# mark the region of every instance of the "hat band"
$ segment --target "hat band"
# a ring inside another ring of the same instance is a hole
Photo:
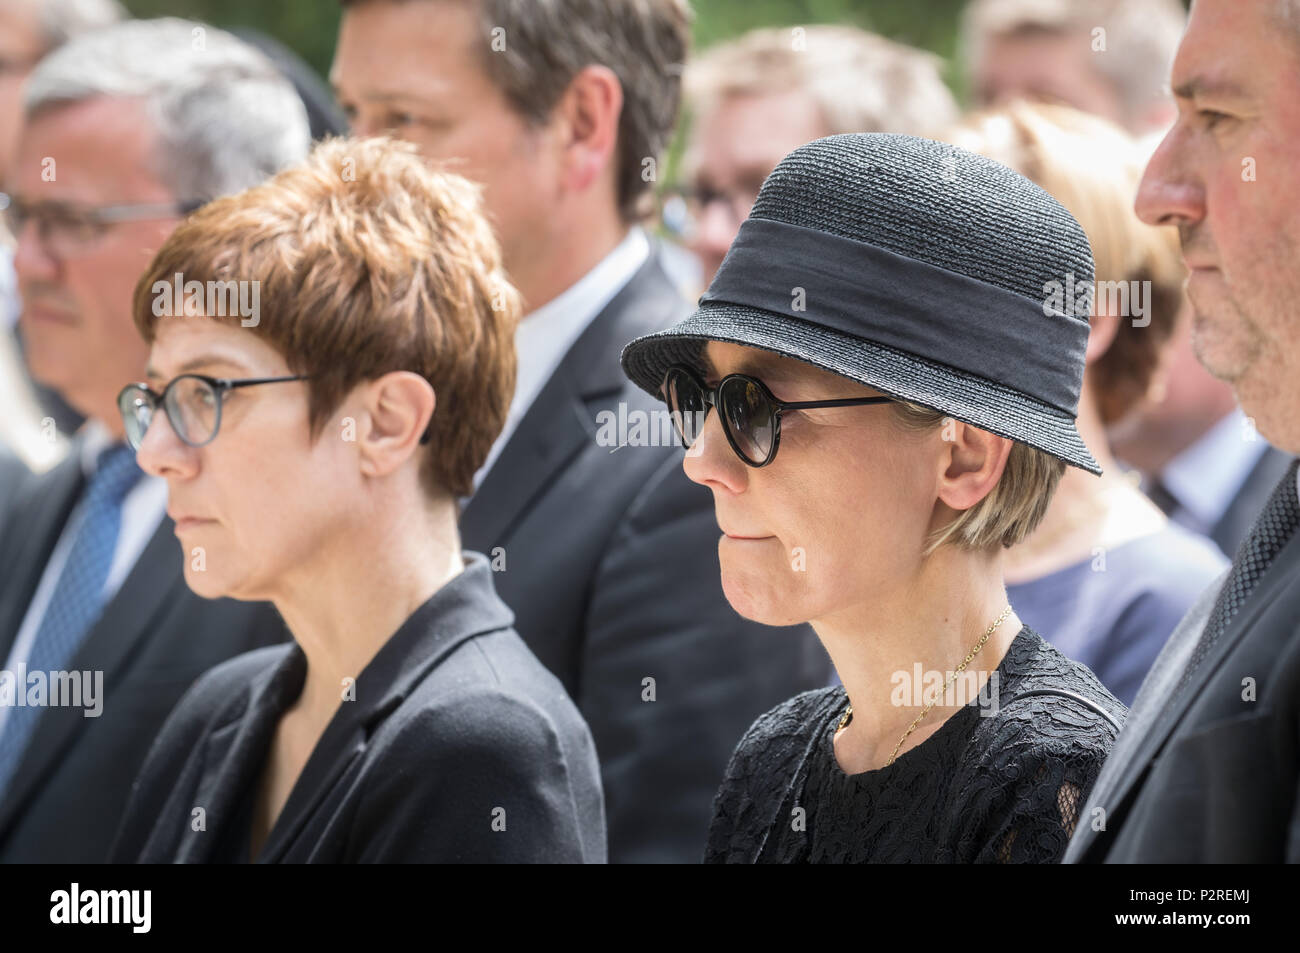
[[[1089,330],[1088,322],[1051,308],[1033,300],[982,281],[892,252],[874,245],[783,222],[747,218],[700,304],[725,304],[752,307],[820,325],[988,379],[1039,400],[1071,416],[1076,414]]]

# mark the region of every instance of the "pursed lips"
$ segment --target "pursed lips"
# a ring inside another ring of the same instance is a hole
[[[191,516],[174,514],[169,511],[168,515],[173,521],[177,532],[186,529],[201,525],[216,522],[211,519]]]

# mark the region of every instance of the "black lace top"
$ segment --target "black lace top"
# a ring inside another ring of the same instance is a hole
[[[1068,659],[1024,625],[982,693],[960,709],[923,742],[899,755],[891,766],[847,776],[834,758],[832,739],[848,700],[841,686],[802,693],[763,715],[751,726],[734,753],[716,799],[704,862],[958,862],[1059,862],[1089,792],[1118,730],[1102,711],[1121,724],[1128,712],[1085,666]]]

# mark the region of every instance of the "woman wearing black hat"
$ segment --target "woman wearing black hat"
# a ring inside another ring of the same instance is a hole
[[[812,622],[844,685],[805,693],[761,716],[739,743],[716,800],[705,860],[741,862],[907,861],[952,862],[1054,862],[1062,855],[1088,793],[1126,712],[1086,667],[1068,660],[1014,616],[1002,579],[1002,552],[1028,534],[1042,517],[1066,464],[1100,472],[1074,427],[1088,331],[1093,260],[1077,222],[1041,189],[1001,165],[954,147],[911,137],[872,134],[829,137],[793,151],[772,173],[696,314],[669,330],[635,340],[623,353],[624,371],[643,388],[664,397],[687,447],[686,473],[714,492],[723,586],[732,605],[745,617],[775,625]]]

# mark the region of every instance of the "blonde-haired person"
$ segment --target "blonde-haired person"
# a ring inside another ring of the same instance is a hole
[[[957,103],[942,78],[943,62],[936,56],[849,25],[814,25],[757,29],[706,50],[687,64],[684,82],[686,101],[691,117],[687,131],[682,176],[687,185],[667,222],[681,233],[701,263],[705,285],[716,272],[767,175],[786,154],[803,143],[836,133],[889,132],[935,138],[959,117]]]
[[[1041,189],[997,163],[942,143],[905,135],[863,134],[826,137],[792,151],[768,177],[721,270],[694,315],[668,330],[636,339],[623,352],[623,368],[643,389],[661,394],[686,445],[685,472],[714,493],[723,591],[739,614],[771,625],[811,622],[844,684],[800,694],[761,716],[739,742],[716,799],[705,859],[718,862],[1054,862],[1060,858],[1124,716],[1124,708],[1085,667],[1066,658],[1017,616],[1002,584],[1003,553],[1035,529],[1066,467],[1100,471],[1074,424],[1089,323],[1069,310],[1044,314],[1040,288],[1054,275],[1092,276],[1088,244],[1076,221]]]
[[[181,862],[604,861],[605,838],[599,773],[591,734],[558,680],[539,663],[513,629],[513,615],[494,593],[492,568],[483,555],[461,550],[456,509],[505,420],[515,376],[513,336],[520,306],[471,183],[428,167],[411,146],[384,140],[331,140],[266,184],[204,206],[166,240],[137,286],[134,319],[151,348],[147,382],[126,386],[118,403],[141,467],[166,479],[189,585],[202,596],[268,600],[278,608],[294,641],[234,658],[203,675],[172,712],[142,768],[114,848],[116,861]],[[211,288],[259,288],[253,315],[218,295],[214,314]],[[190,296],[190,286],[209,289],[204,306]],[[205,825],[193,825],[194,805],[204,806]]]
[[[1168,636],[1205,587],[1227,567],[1227,561],[1211,541],[1170,521],[1116,465],[1106,432],[1136,412],[1157,388],[1182,309],[1184,276],[1174,228],[1146,225],[1132,209],[1145,158],[1133,140],[1112,122],[1065,107],[1022,102],[969,117],[950,135],[954,143],[1002,162],[1041,186],[1075,216],[1089,238],[1095,263],[1096,290],[1079,411],[1078,429],[1105,472],[1099,479],[1068,471],[1038,529],[1005,556],[1008,594],[1023,617],[1069,657],[1087,664],[1116,696],[1129,705]]]

